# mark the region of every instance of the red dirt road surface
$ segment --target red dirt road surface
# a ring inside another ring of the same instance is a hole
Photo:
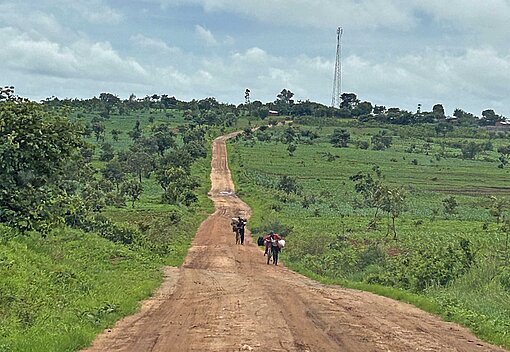
[[[213,145],[211,198],[217,209],[200,227],[182,268],[166,268],[164,283],[151,299],[144,302],[139,313],[119,321],[115,327],[102,333],[86,351],[280,351],[351,351],[355,352],[374,351],[505,351],[481,341],[466,329],[454,324],[445,322],[412,306],[370,293],[319,284],[280,265],[267,265],[262,252],[247,234],[244,246],[236,245],[230,225],[231,218],[239,215],[249,218],[250,208],[235,195],[227,160],[225,142],[231,135],[218,138]]]

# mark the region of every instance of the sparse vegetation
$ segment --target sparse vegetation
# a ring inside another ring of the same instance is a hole
[[[447,318],[460,322],[490,341],[510,347],[510,341],[504,332],[510,327],[510,292],[506,287],[506,275],[510,263],[505,261],[507,228],[502,225],[509,216],[505,203],[510,192],[501,181],[507,177],[506,170],[497,167],[496,149],[506,141],[493,138],[494,148],[484,148],[471,159],[466,157],[461,148],[474,142],[478,146],[485,145],[489,137],[483,130],[466,131],[463,127],[443,128],[437,134],[433,124],[410,126],[374,126],[370,121],[363,124],[353,120],[330,121],[331,126],[297,125],[293,127],[311,129],[319,135],[314,144],[300,145],[299,154],[290,159],[283,144],[258,142],[246,149],[241,140],[230,145],[233,174],[254,212],[251,222],[255,227],[254,236],[258,235],[256,227],[268,223],[278,223],[293,228],[288,234],[289,246],[282,255],[286,264],[306,274],[319,279],[374,291],[413,302]],[[341,129],[347,130],[353,140],[381,143],[378,139],[392,139],[384,148],[361,149],[352,147],[339,150],[330,144],[332,133]],[[282,177],[294,179],[300,190],[298,196],[281,197],[274,190]],[[243,173],[236,173],[237,160],[243,160]],[[273,132],[275,141],[285,131],[277,127]],[[272,159],[270,164],[264,163],[268,155]],[[413,154],[410,162],[405,160],[409,153]],[[309,244],[310,235],[314,240],[314,247]],[[496,196],[487,203],[487,195]],[[442,155],[438,159],[428,155]]]

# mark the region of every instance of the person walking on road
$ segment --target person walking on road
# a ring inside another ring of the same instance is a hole
[[[245,228],[247,220],[240,217],[239,215],[237,223],[237,230],[239,234],[240,238],[241,245],[245,244],[244,243],[245,232]]]
[[[284,242],[281,236],[273,231],[270,232],[270,233],[263,237],[265,248],[264,256],[268,255],[267,261],[268,265],[272,258],[274,265],[278,265],[278,259],[280,251],[281,251],[280,242]],[[284,245],[284,243],[281,244]]]

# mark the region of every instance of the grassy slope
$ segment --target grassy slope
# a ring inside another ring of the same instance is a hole
[[[212,204],[206,195],[210,187],[210,156],[193,165],[193,174],[200,179],[199,202],[189,210],[170,205],[159,204],[161,190],[153,179],[144,180],[144,194],[134,208],[108,208],[104,214],[117,223],[125,223],[142,231],[150,240],[171,248],[162,255],[157,255],[143,248],[126,246],[112,243],[94,234],[69,229],[57,230],[46,238],[36,233],[29,236],[0,241],[0,351],[70,351],[79,349],[90,344],[96,334],[122,317],[136,312],[139,301],[149,296],[161,284],[162,276],[160,269],[162,265],[181,265],[195,233],[201,223],[213,209]],[[126,132],[131,130],[136,118],[140,118],[142,128],[149,129],[149,115],[112,117],[108,122],[105,139],[113,143],[115,149],[125,148],[129,143]],[[109,133],[113,127],[124,132],[118,142],[112,141]],[[176,224],[169,221],[169,214],[173,212],[178,213],[180,221]],[[156,122],[168,121],[168,117],[160,112],[154,115]],[[10,238],[9,231],[0,227],[0,240]],[[178,115],[170,121],[176,125],[183,122]],[[92,116],[84,116],[85,121]],[[93,136],[89,141],[94,144]]]
[[[64,351],[75,350],[88,344],[98,332],[122,316],[134,312],[137,307],[137,301],[148,296],[161,280],[158,261],[93,235],[77,231],[66,230],[54,232],[45,239],[36,233],[27,238],[16,238],[0,246],[1,273],[0,278],[1,308],[0,313],[0,351]]]
[[[499,273],[490,260],[486,262],[483,258],[489,258],[492,250],[502,245],[503,237],[494,223],[482,231],[484,222],[493,221],[486,207],[491,203],[486,194],[471,194],[464,190],[487,186],[502,187],[508,176],[508,169],[497,169],[496,163],[481,160],[495,155],[482,156],[474,161],[449,158],[437,160],[433,156],[439,149],[439,138],[428,154],[403,152],[412,143],[420,145],[424,142],[414,138],[394,138],[394,146],[387,151],[360,150],[352,148],[332,148],[323,137],[323,142],[312,146],[299,144],[294,157],[289,156],[285,145],[272,143],[247,144],[240,142],[229,146],[231,166],[239,193],[253,208],[251,227],[257,229],[274,222],[294,227],[284,259],[291,267],[326,282],[336,282],[348,286],[372,291],[414,303],[427,310],[464,324],[485,339],[510,348],[510,293],[497,282]],[[327,244],[336,244],[338,236],[346,236],[354,243],[363,243],[368,240],[380,242],[386,234],[385,221],[378,231],[367,231],[366,226],[373,211],[352,208],[354,196],[353,185],[348,177],[360,171],[369,171],[374,164],[380,165],[389,184],[408,184],[412,186],[408,201],[409,209],[397,222],[398,242],[386,245],[385,250],[397,252],[433,248],[439,251],[464,239],[468,239],[478,251],[479,261],[467,274],[449,283],[446,287],[433,285],[417,293],[396,288],[367,284],[366,279],[372,270],[382,270],[375,265],[356,272],[359,251],[366,250],[366,246],[360,245],[352,252],[339,252],[326,248],[311,248],[305,244],[311,235]],[[280,202],[274,190],[263,186],[276,182],[284,174],[296,177],[305,194],[315,196],[321,200],[307,208],[301,206],[301,197],[288,196],[286,202]],[[434,209],[442,209],[442,201],[451,191],[460,203],[458,214],[446,216],[441,211],[434,216]],[[351,138],[364,139],[376,130],[350,129]],[[351,261],[356,264],[350,273],[340,269]],[[328,152],[339,157],[330,163],[323,156]],[[322,128],[318,133],[325,137],[332,132],[332,128]],[[417,166],[410,162],[417,159]],[[459,151],[449,150],[452,155]]]

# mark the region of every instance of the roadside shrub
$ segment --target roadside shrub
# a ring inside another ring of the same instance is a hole
[[[503,268],[501,273],[499,276],[499,281],[503,288],[508,291],[510,292],[510,268],[508,267],[504,267],[506,268]]]
[[[277,203],[274,203],[270,205],[270,209],[276,212],[280,212],[282,210],[282,206],[281,205]]]
[[[358,265],[359,269],[362,270],[369,266],[374,265],[383,265],[385,262],[385,252],[379,245],[373,244],[369,246],[364,250],[360,253]]]
[[[360,149],[361,149],[365,150],[369,148],[370,145],[368,141],[361,140],[356,142],[356,146]]]
[[[285,237],[291,234],[293,230],[293,226],[285,224],[283,224],[278,221],[272,221],[270,222],[265,224],[259,227],[256,227],[252,229],[253,233],[258,235],[261,234],[266,234],[270,232],[271,231],[275,231],[273,232],[277,233],[283,237]]]
[[[371,138],[372,148],[374,150],[384,150],[390,147],[392,143],[392,137],[386,130],[382,130]]]
[[[450,196],[442,200],[443,204],[444,210],[444,212],[449,215],[454,214],[457,212],[458,203],[455,197],[454,196]]]
[[[283,175],[278,184],[278,189],[283,191],[288,194],[292,193],[299,194],[301,189],[300,185],[299,185],[294,177]]]

